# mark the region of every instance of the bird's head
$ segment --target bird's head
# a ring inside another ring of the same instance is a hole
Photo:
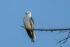
[[[27,9],[25,13],[26,15],[31,17],[31,12],[28,10]]]

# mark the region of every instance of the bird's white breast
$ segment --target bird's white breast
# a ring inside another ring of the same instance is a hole
[[[31,29],[30,20],[29,22],[30,17],[25,17],[24,23],[26,28],[29,29]]]

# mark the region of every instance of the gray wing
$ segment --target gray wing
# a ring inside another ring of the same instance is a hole
[[[34,25],[34,21],[32,17],[31,16],[30,20]]]
[[[33,29],[34,23],[34,21],[32,17],[30,19],[30,24]]]

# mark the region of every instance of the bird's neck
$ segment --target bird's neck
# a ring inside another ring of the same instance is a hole
[[[31,14],[28,14],[27,17],[31,17]]]

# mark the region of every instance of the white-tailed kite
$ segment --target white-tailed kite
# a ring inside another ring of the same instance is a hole
[[[28,9],[25,13],[24,22],[24,26],[27,32],[27,33],[33,42],[34,42],[36,37],[35,36],[34,29],[33,31],[34,27],[34,21],[31,15],[31,13]]]

